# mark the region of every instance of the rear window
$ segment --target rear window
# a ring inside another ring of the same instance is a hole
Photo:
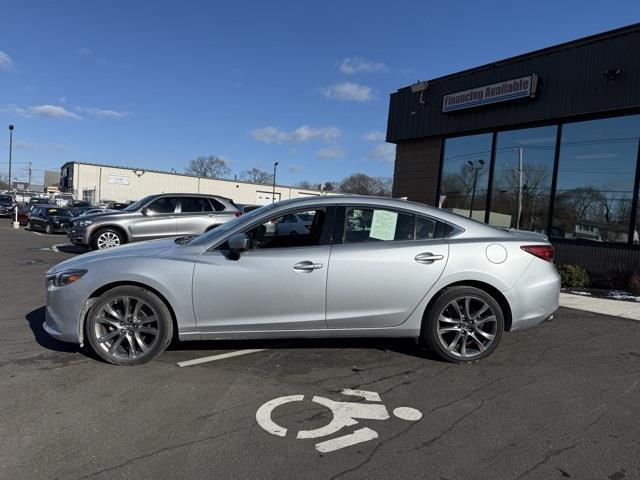
[[[226,206],[222,203],[217,200],[213,199],[210,199],[212,205],[216,212],[223,211],[226,209]]]

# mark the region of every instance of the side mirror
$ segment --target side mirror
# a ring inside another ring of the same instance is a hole
[[[239,253],[248,251],[250,247],[250,239],[244,234],[236,234],[229,238],[228,242],[229,250],[235,253]]]
[[[141,209],[141,214],[145,216],[147,216],[149,213],[149,209],[146,207],[145,207]]]

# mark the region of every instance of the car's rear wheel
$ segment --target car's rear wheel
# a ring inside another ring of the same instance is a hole
[[[94,235],[92,243],[92,248],[96,250],[104,250],[109,248],[113,248],[125,243],[121,233],[114,229],[110,228],[105,228],[100,230]]]
[[[493,297],[483,290],[474,287],[464,286],[456,286],[444,290],[426,312],[422,329],[422,337],[429,348],[445,360],[455,363],[470,363],[490,355],[497,347],[504,331],[504,314],[499,304]]]
[[[152,292],[141,287],[133,286],[122,286],[109,290],[100,297],[91,309],[87,318],[86,331],[89,343],[98,356],[110,363],[121,365],[137,365],[145,363],[159,355],[169,344],[173,335],[173,326],[170,312],[162,300]]]

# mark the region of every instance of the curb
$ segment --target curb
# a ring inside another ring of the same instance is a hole
[[[564,307],[569,308],[618,317],[640,321],[640,302],[635,302],[607,299],[592,298],[580,295],[570,294],[560,292],[560,307]]]

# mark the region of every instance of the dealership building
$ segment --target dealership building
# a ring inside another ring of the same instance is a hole
[[[433,205],[494,225],[546,233],[556,248],[558,262],[583,264],[594,274],[609,274],[611,270],[640,271],[640,213],[638,194],[640,175],[640,60],[640,23],[422,82],[400,89],[391,96],[386,140],[396,144],[393,195]]]
[[[276,201],[307,196],[319,195],[323,192],[280,185],[268,185],[232,180],[216,179],[185,174],[140,168],[97,164],[81,162],[67,162],[60,169],[60,191],[70,193],[77,199],[82,199],[94,204],[103,201],[129,202],[138,200],[150,194],[167,193],[197,193],[217,195],[232,199],[235,203],[264,205]]]

